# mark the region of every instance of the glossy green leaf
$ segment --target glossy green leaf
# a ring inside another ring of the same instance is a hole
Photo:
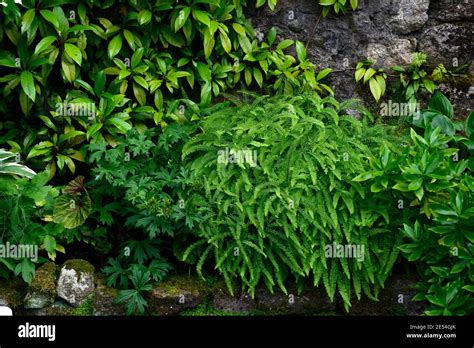
[[[20,76],[21,85],[23,90],[28,97],[30,99],[34,102],[36,98],[36,92],[35,87],[34,78],[32,73],[28,71],[23,71]]]
[[[110,59],[113,59],[120,51],[122,47],[122,37],[121,35],[117,35],[109,42],[108,49],[108,55]]]
[[[152,18],[152,13],[148,10],[143,10],[139,12],[137,17],[139,25],[144,25],[150,23],[150,22]]]
[[[435,110],[449,118],[452,118],[454,114],[453,106],[450,102],[441,92],[437,91],[433,96],[430,101],[428,105],[430,109]]]
[[[34,52],[34,54],[39,54],[44,51],[48,49],[57,39],[55,36],[45,36],[36,46]]]
[[[79,48],[76,46],[72,44],[66,43],[65,46],[65,50],[69,57],[73,59],[80,67],[82,63],[82,54]]]

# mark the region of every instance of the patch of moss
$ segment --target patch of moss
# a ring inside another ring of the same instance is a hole
[[[95,295],[94,293],[90,295],[81,303],[81,305],[75,308],[72,308],[71,313],[71,315],[76,316],[89,316],[93,315],[94,309],[93,304]]]
[[[73,314],[73,308],[69,306],[66,304],[54,304],[46,309],[45,309],[48,316],[72,316]]]
[[[88,273],[94,273],[95,269],[94,268],[88,261],[80,259],[73,259],[66,261],[62,266],[67,268],[65,269],[73,269],[79,272]]]
[[[204,302],[195,308],[183,311],[178,315],[183,316],[248,316],[251,314],[248,312],[238,312],[226,311],[218,310],[212,307],[212,302],[210,296]]]
[[[68,269],[72,269],[76,271],[79,277],[83,273],[87,273],[94,274],[95,270],[92,264],[91,264],[87,261],[79,259],[72,259],[65,262],[62,267]]]
[[[7,281],[0,279],[0,303],[3,298],[3,300],[7,306],[14,308],[21,306],[23,301],[22,301],[27,288],[27,284],[20,279],[13,279]]]
[[[57,265],[51,262],[48,262],[43,265],[36,271],[35,276],[29,287],[29,291],[51,294],[56,292],[56,282],[58,274],[58,269]]]
[[[465,75],[463,76],[449,77],[442,83],[447,83],[453,87],[462,90],[468,90],[474,83],[474,75]]]
[[[174,275],[168,279],[158,284],[157,287],[161,289],[165,292],[171,295],[175,295],[179,296],[185,291],[191,292],[190,293],[195,296],[204,295],[209,294],[210,290],[205,284],[194,277],[190,277],[185,275]]]
[[[118,294],[119,290],[107,286],[106,282],[106,278],[103,274],[99,273],[95,273],[94,278],[94,282],[98,291],[100,291],[104,296],[109,297],[115,298]]]
[[[216,293],[220,291],[221,291],[231,296],[235,295],[239,290],[241,288],[237,280],[233,280],[231,284],[234,294],[231,294],[229,289],[227,285],[224,280],[220,279],[220,280],[215,281],[212,286],[212,293]]]

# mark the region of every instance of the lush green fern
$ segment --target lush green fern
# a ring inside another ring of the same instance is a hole
[[[351,288],[359,299],[362,292],[375,299],[397,257],[396,240],[393,233],[383,228],[388,220],[388,212],[368,195],[370,191],[351,179],[366,169],[365,157],[377,150],[381,141],[387,138],[386,127],[368,126],[343,112],[352,102],[341,104],[329,97],[322,100],[316,93],[298,96],[260,97],[252,103],[244,103],[236,107],[218,107],[201,124],[201,133],[189,141],[183,148],[183,155],[193,179],[193,188],[188,192],[187,205],[197,207],[204,218],[195,232],[196,241],[182,255],[182,260],[195,260],[200,275],[206,262],[214,266],[224,277],[231,291],[233,279],[240,279],[243,288],[253,294],[258,284],[264,283],[271,292],[276,286],[285,292],[289,278],[298,282],[312,276],[315,285],[323,284],[332,301],[339,292],[347,309],[350,305]],[[354,258],[325,258],[325,247],[334,243],[345,245],[351,244],[363,246],[365,251],[363,263]]]

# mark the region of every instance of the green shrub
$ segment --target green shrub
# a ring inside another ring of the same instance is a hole
[[[386,89],[386,80],[387,76],[383,69],[379,69],[375,70],[371,66],[375,63],[369,60],[365,60],[357,63],[355,74],[355,79],[358,83],[362,81],[365,85],[368,81],[370,90],[375,100],[378,102],[385,93]]]
[[[389,219],[386,207],[373,199],[365,188],[350,179],[367,168],[363,157],[370,155],[388,135],[384,127],[368,125],[344,114],[344,109],[351,105],[340,104],[330,97],[323,99],[312,93],[295,97],[257,98],[254,102],[233,107],[221,106],[215,110],[200,124],[201,131],[183,147],[183,157],[187,162],[187,168],[192,175],[193,183],[187,193],[187,204],[197,207],[203,219],[190,237],[189,248],[183,253],[182,259],[196,262],[199,275],[206,261],[221,273],[232,292],[232,280],[236,279],[253,294],[258,284],[263,282],[271,292],[276,285],[286,293],[286,284],[292,279],[301,285],[304,279],[311,276],[315,285],[323,283],[329,296],[333,300],[337,289],[347,309],[350,305],[352,288],[359,299],[362,291],[373,300],[389,274],[397,256],[397,237],[385,227]],[[363,246],[365,251],[364,262],[358,261],[354,258],[326,258],[325,247],[334,244]]]
[[[93,207],[89,224],[97,224],[96,230],[112,229],[117,231],[113,237],[107,234],[101,238],[89,234],[90,226],[78,227],[74,232],[77,239],[90,240],[100,251],[116,257],[110,257],[104,271],[108,277],[107,284],[121,289],[118,300],[125,303],[129,314],[145,312],[146,304],[142,292],[151,287],[151,281],[159,281],[165,277],[172,268],[170,260],[172,245],[178,231],[183,231],[194,227],[196,218],[190,214],[181,196],[188,183],[188,173],[180,164],[180,156],[183,143],[188,139],[189,126],[174,124],[170,124],[160,132],[149,130],[142,133],[131,129],[114,149],[107,149],[106,143],[90,144],[90,155],[91,174],[95,176],[90,182]]]
[[[414,129],[410,129],[411,141],[404,150],[384,145],[378,157],[371,158],[372,170],[358,176],[355,181],[371,180],[371,191],[385,197],[393,197],[392,205],[401,206],[404,211],[403,223],[392,227],[400,229],[405,243],[399,247],[408,261],[416,261],[423,277],[416,300],[428,300],[430,305],[425,313],[429,315],[461,315],[473,313],[474,301],[470,292],[474,292],[472,267],[474,260],[474,218],[474,182],[470,165],[472,157],[463,159],[460,148],[473,141],[462,136],[454,136],[455,127],[451,119],[453,115],[453,107],[441,93],[437,92],[429,103],[429,109],[423,111],[414,122],[424,129],[424,136],[419,135]],[[473,135],[469,130],[469,117],[465,127],[468,134]]]
[[[415,104],[417,101],[421,92],[425,92],[429,94],[433,94],[437,87],[437,86],[429,76],[427,76],[427,72],[422,68],[427,60],[427,55],[422,52],[415,52],[413,55],[411,64],[405,68],[399,66],[395,66],[391,68],[395,72],[399,73],[399,78],[395,85],[396,91],[400,96],[401,99],[407,102]]]
[[[331,9],[332,8],[336,14],[340,13],[345,14],[349,5],[349,4],[353,11],[357,9],[359,4],[359,0],[319,0],[319,4],[324,7],[323,8],[323,12],[322,13],[324,17],[328,15]]]
[[[52,215],[55,198],[59,195],[59,191],[51,186],[47,185],[48,173],[44,172],[35,175],[31,180],[26,178],[16,179],[10,176],[0,176],[0,244],[37,246],[46,251],[48,256],[54,261],[57,251],[64,252],[64,247],[58,243],[64,240],[63,236],[64,226],[52,222]],[[12,273],[16,276],[21,274],[24,281],[29,283],[33,278],[35,271],[35,263],[47,260],[39,254],[37,259],[0,257],[0,276],[8,279]]]

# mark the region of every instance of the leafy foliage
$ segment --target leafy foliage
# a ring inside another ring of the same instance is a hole
[[[23,165],[16,162],[13,158],[18,158],[14,153],[0,149],[0,175],[10,175],[31,178],[36,174],[33,170]]]
[[[176,238],[176,232],[186,230],[194,227],[198,218],[184,204],[181,193],[188,184],[188,173],[180,164],[180,154],[183,143],[188,139],[189,126],[170,124],[159,133],[150,129],[142,133],[131,129],[116,148],[108,150],[105,143],[90,144],[92,173],[96,177],[90,182],[93,205],[91,218],[104,227],[109,228],[123,223],[129,232],[123,237],[128,239],[118,247],[118,257],[110,258],[108,264],[103,270],[108,276],[108,284],[124,290],[119,297],[119,302],[125,302],[129,313],[143,312],[146,306],[141,295],[142,287],[136,279],[149,279],[146,283],[160,281],[172,268],[166,257],[171,255],[163,250],[170,250],[172,238]],[[109,253],[112,246],[104,245]],[[128,290],[131,285],[136,290]],[[79,229],[78,237],[82,236]]]
[[[117,303],[125,303],[126,307],[126,311],[128,315],[134,314],[135,313],[144,314],[147,306],[147,303],[143,295],[144,292],[151,291],[152,287],[151,282],[150,284],[151,279],[149,271],[142,267],[142,268],[136,266],[131,269],[131,274],[129,275],[129,279],[133,285],[133,289],[124,290],[120,291],[115,301]]]
[[[213,98],[230,89],[242,87],[268,89],[281,93],[291,93],[306,89],[332,93],[331,88],[320,81],[331,71],[327,69],[316,75],[314,65],[307,59],[304,45],[290,40],[276,41],[276,29],[272,28],[265,39],[257,38],[251,26],[243,15],[244,1],[188,1],[184,3],[168,0],[157,6],[145,1],[122,3],[110,0],[103,4],[84,1],[26,1],[20,6],[10,5],[7,16],[1,19],[0,84],[5,101],[1,110],[6,114],[5,124],[12,129],[1,141],[9,144],[14,152],[18,152],[40,170],[46,165],[53,179],[57,171],[63,176],[65,168],[75,175],[77,163],[86,161],[85,143],[106,140],[111,147],[116,145],[117,137],[124,134],[134,126],[140,128],[157,125],[166,126],[166,117],[175,114],[174,110],[167,110],[166,100],[183,98],[189,102],[198,100],[202,105],[209,105]],[[27,127],[14,125],[19,106],[26,119],[34,120]],[[296,58],[286,52],[291,46],[296,47]],[[271,0],[268,5],[273,8],[277,3]],[[110,12],[103,18],[104,10]],[[99,49],[105,45],[107,50]]]
[[[380,141],[388,136],[381,127],[368,128],[362,123],[344,114],[345,104],[340,104],[330,97],[323,99],[311,93],[296,97],[258,98],[252,103],[230,108],[223,106],[211,113],[201,124],[201,133],[185,144],[182,157],[188,160],[187,168],[192,174],[193,184],[187,193],[186,203],[197,208],[203,218],[191,239],[196,239],[182,255],[183,260],[194,260],[200,275],[206,260],[223,275],[232,292],[232,279],[239,279],[243,287],[253,293],[260,282],[265,283],[270,291],[276,286],[287,292],[285,284],[292,278],[299,283],[311,275],[315,286],[322,282],[332,301],[337,290],[344,300],[346,308],[350,307],[351,287],[359,299],[362,292],[374,299],[397,258],[396,239],[385,226],[389,219],[386,207],[368,197],[367,192],[359,183],[350,181],[354,174],[363,171],[365,167],[362,157],[370,154]],[[362,245],[365,251],[364,261],[348,258],[327,258],[325,249],[332,243]]]
[[[381,69],[376,70],[372,68],[373,62],[369,60],[365,60],[357,64],[355,74],[355,79],[357,83],[361,81],[365,84],[369,84],[370,90],[375,100],[378,102],[383,95],[385,94],[386,90],[386,80],[387,76],[385,72]]]
[[[416,261],[422,270],[424,281],[419,287],[419,293],[414,299],[430,301],[430,306],[427,311],[427,315],[461,315],[473,313],[472,285],[473,243],[474,182],[469,164],[473,158],[462,159],[459,146],[465,138],[454,135],[443,123],[434,121],[440,116],[452,115],[452,106],[446,98],[438,92],[431,100],[429,109],[422,112],[423,119],[420,124],[424,127],[424,137],[411,128],[411,143],[403,150],[384,146],[378,157],[373,157],[370,161],[372,170],[357,177],[356,181],[372,180],[371,191],[386,196],[391,191],[396,202],[406,204],[407,216],[401,230],[406,242],[400,248],[409,261]]]
[[[422,52],[414,52],[412,62],[407,68],[397,66],[390,68],[399,74],[399,79],[396,86],[398,92],[402,95],[404,100],[410,103],[416,103],[420,92],[426,92],[432,95],[437,87],[437,85],[427,76],[427,72],[422,69],[422,66],[427,62],[427,55]]]
[[[82,225],[90,214],[91,208],[91,201],[84,184],[84,177],[80,176],[64,187],[62,195],[56,199],[54,209],[54,221],[62,224],[69,229]]]
[[[62,234],[64,226],[51,222],[51,214],[55,199],[58,195],[58,190],[46,184],[48,179],[48,173],[43,172],[36,175],[30,180],[26,178],[16,179],[9,176],[0,176],[0,244],[31,245],[37,245],[46,251],[50,259],[54,260],[56,256],[56,251],[65,252],[64,247],[58,243],[62,240]],[[4,258],[0,258],[0,276],[7,278],[13,273],[17,275],[21,274],[24,281],[30,282],[34,276],[35,268],[34,262],[41,262],[47,260],[40,256],[37,260]],[[46,224],[43,220],[49,221]]]
[[[376,298],[401,250],[408,260],[418,260],[426,278],[417,297],[433,304],[427,314],[468,314],[472,308],[472,194],[474,115],[463,121],[455,121],[453,107],[445,97],[436,92],[427,109],[409,119],[415,127],[424,130],[424,137],[412,130],[410,146],[401,150],[398,145],[405,139],[391,137],[391,128],[367,123],[368,113],[351,101],[338,103],[325,79],[332,71],[329,67],[317,72],[302,42],[277,38],[277,28],[257,34],[243,13],[248,6],[276,8],[277,0],[165,0],[154,3],[144,0],[125,1],[109,0],[5,0],[0,8],[0,130],[0,145],[10,150],[0,150],[0,242],[40,245],[40,259],[0,259],[0,277],[21,276],[27,283],[33,279],[36,264],[54,258],[71,242],[90,244],[104,259],[108,285],[121,289],[116,302],[125,304],[128,314],[146,313],[146,294],[178,264],[174,257],[195,265],[199,274],[218,270],[232,291],[233,280],[240,280],[242,288],[253,294],[259,284],[285,291],[289,283],[296,282],[299,288],[310,278],[317,287],[322,283],[332,301],[338,292],[348,310],[353,295]],[[393,67],[399,75],[398,96],[405,101],[416,101],[420,92],[433,94],[438,81],[462,74],[463,67],[450,71],[440,64],[429,76],[423,69],[427,56],[417,52],[410,67]],[[365,60],[356,66],[356,80],[367,85],[378,102],[386,91],[386,73]],[[327,257],[327,247],[333,244],[364,246],[364,259]],[[349,6],[356,11],[358,0],[320,0],[322,15],[346,13]],[[213,105],[223,97],[230,100],[238,98],[227,94],[236,90],[265,92],[277,96]],[[394,202],[409,200],[415,210],[398,210]],[[347,116],[353,108],[363,115],[362,122]],[[459,254],[448,255],[455,247]]]
[[[324,7],[323,8],[323,16],[326,17],[332,8],[336,14],[340,13],[345,14],[347,10],[347,8],[349,4],[353,11],[354,11],[358,8],[359,0],[319,0],[319,4]]]

